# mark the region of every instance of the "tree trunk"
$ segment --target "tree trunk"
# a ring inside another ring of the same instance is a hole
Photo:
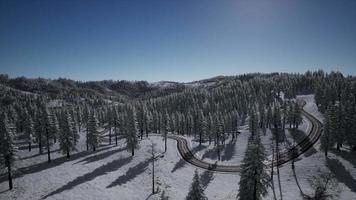
[[[89,148],[88,137],[88,123],[86,126],[86,149],[88,152]]]
[[[11,190],[13,189],[12,176],[11,172],[11,168],[10,155],[6,155],[6,162],[8,169],[8,173],[9,189]]]
[[[115,144],[117,147],[118,144],[117,131],[116,123],[114,128],[115,136]]]
[[[48,133],[47,127],[46,129],[46,141],[47,145],[46,143],[47,147],[47,151],[48,163],[52,162],[51,161],[50,152],[50,146],[49,141],[50,143]]]
[[[39,139],[39,154],[41,155],[43,153],[42,150],[42,134],[40,134]]]
[[[32,147],[31,146],[31,142],[28,142],[28,147],[29,153],[31,151]]]
[[[155,189],[155,183],[154,179],[155,175],[154,160],[154,153],[152,153],[153,157],[152,155],[152,194],[156,193],[155,192],[155,191],[154,187]]]
[[[164,137],[165,141],[165,152],[167,152],[167,134],[165,134],[165,139]]]
[[[277,157],[277,167],[276,165],[277,169],[278,182],[280,194],[280,199],[283,200],[282,191],[280,178],[279,165],[278,167],[279,159],[279,147],[278,142],[277,140],[276,145],[277,149],[276,147]]]
[[[67,149],[67,153],[66,157],[69,158],[70,158],[70,155],[68,147]]]
[[[274,160],[275,148],[273,144],[273,140],[272,143],[272,156],[271,171],[271,187],[273,192],[274,200],[277,200],[275,191],[274,182],[273,175],[274,177]]]
[[[200,131],[199,136],[199,144],[201,147],[202,141],[202,133]]]
[[[296,175],[294,162],[295,162],[294,158],[292,161],[292,169],[293,175],[295,179],[297,186],[300,192],[302,197],[304,197],[304,194],[301,188],[298,180]]]
[[[134,156],[135,152],[134,151],[134,146],[133,148],[132,146],[131,151],[132,156]]]
[[[254,200],[257,200],[257,182],[256,177],[255,177],[254,184]],[[255,168],[255,176],[256,176],[257,175],[257,171]]]
[[[111,133],[112,131],[110,126],[109,128],[109,145],[111,145],[111,137],[112,139]]]
[[[218,155],[218,159],[220,162],[220,149],[219,145],[217,145]]]

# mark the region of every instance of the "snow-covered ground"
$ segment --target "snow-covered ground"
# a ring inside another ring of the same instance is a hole
[[[84,132],[78,144],[78,152],[73,154],[70,160],[65,159],[63,155],[59,154],[57,144],[53,148],[54,152],[52,153],[53,163],[47,164],[47,154],[39,156],[37,147],[29,153],[25,144],[18,144],[25,147],[19,149],[19,157],[15,164],[17,173],[14,174],[14,188],[11,192],[7,189],[8,185],[6,176],[0,176],[0,200],[17,199],[21,200],[44,199],[75,199],[92,200],[96,199],[105,200],[117,199],[124,200],[152,200],[159,199],[160,193],[151,195],[151,147],[151,143],[155,143],[158,157],[155,167],[156,183],[156,190],[163,191],[173,200],[181,200],[186,196],[196,167],[183,161],[177,151],[175,140],[168,140],[168,151],[163,154],[164,143],[161,137],[153,136],[143,139],[140,143],[140,148],[132,158],[130,152],[126,151],[124,140],[120,140],[118,146],[104,144],[96,153],[86,153],[85,149]],[[346,151],[330,153],[329,158],[325,158],[317,146],[307,152],[294,164],[299,183],[303,191],[308,194],[312,192],[310,185],[307,179],[324,171],[330,171],[334,173],[339,185],[339,199],[349,200],[356,199],[356,156]],[[225,200],[236,199],[238,188],[239,174],[219,173],[198,169],[207,197],[211,200]],[[222,164],[239,164],[242,160],[249,132],[244,128],[235,144],[229,144],[230,140],[226,142],[225,150],[221,152]],[[290,164],[285,164],[280,170],[283,195],[286,200],[292,200],[301,199],[292,171]],[[208,161],[216,162],[215,152],[209,152],[213,145],[208,147],[208,143],[204,143],[205,148],[199,148],[198,143],[189,138],[191,147],[196,154]],[[322,119],[322,115],[316,111],[311,96],[302,96],[307,102],[307,109]],[[269,155],[270,132],[261,138]],[[299,128],[304,131],[309,128],[308,123],[303,123]],[[279,194],[277,176],[274,177],[277,196]],[[264,199],[273,199],[273,194],[270,188],[269,193]],[[287,132],[288,141],[293,141],[293,137]]]

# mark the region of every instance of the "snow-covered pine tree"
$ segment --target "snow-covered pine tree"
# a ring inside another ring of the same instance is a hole
[[[220,116],[216,116],[215,119],[215,123],[214,121],[215,125],[216,137],[216,146],[218,155],[218,159],[220,162],[221,156],[220,157],[221,150],[221,144],[225,136],[224,135],[224,127],[222,118]]]
[[[91,110],[89,115],[88,124],[88,143],[90,148],[94,151],[96,151],[96,149],[99,145],[101,140],[100,141],[100,136],[98,131],[97,129],[98,125],[98,121],[95,114],[94,110]]]
[[[257,134],[258,126],[258,120],[257,115],[255,109],[252,108],[250,112],[249,126],[249,130],[251,134],[252,135],[253,135]]]
[[[324,151],[326,158],[328,154],[328,152],[335,144],[335,141],[332,135],[332,116],[334,115],[333,111],[335,111],[329,107],[326,111],[325,117],[324,124],[323,132],[321,138],[321,144],[320,148]]]
[[[298,129],[299,124],[303,123],[302,122],[301,109],[298,103],[299,102],[295,102],[293,108],[293,121],[294,129]]]
[[[163,152],[167,152],[167,139],[168,133],[170,130],[169,125],[169,121],[170,121],[168,112],[167,111],[161,115],[161,132],[163,136],[164,143],[164,147],[165,151]]]
[[[0,163],[1,165],[6,167],[7,169],[8,175],[9,187],[10,191],[13,187],[12,180],[12,174],[11,167],[14,160],[15,148],[14,142],[13,139],[13,134],[9,126],[9,123],[6,114],[2,113],[0,115]]]
[[[79,135],[78,135],[74,137],[75,134],[78,134],[76,133],[77,132],[73,133],[73,128],[71,127],[73,123],[70,121],[72,120],[69,113],[64,109],[63,109],[60,114],[59,125],[59,137],[60,149],[62,153],[62,154],[66,154],[67,158],[71,157],[70,156],[70,152],[76,150],[75,143],[76,138],[79,138]]]
[[[111,145],[112,139],[112,129],[114,126],[114,116],[113,109],[115,108],[109,108],[111,107],[107,108],[106,112],[106,116],[108,124],[109,134],[109,145]],[[112,107],[114,107],[113,105]]]
[[[28,144],[28,150],[31,151],[32,147],[32,143],[34,131],[32,118],[29,114],[27,110],[28,109],[25,109],[24,114],[24,125],[23,123],[24,133],[26,137],[26,140]]]
[[[89,114],[89,110],[88,106],[84,106],[82,117],[82,123],[85,123],[86,127],[86,150],[89,151],[88,136],[88,126]]]
[[[43,152],[43,144],[45,144],[46,140],[45,134],[44,133],[45,131],[43,122],[42,117],[42,111],[41,113],[39,106],[36,110],[34,126],[35,139],[37,144],[38,144],[39,150],[39,154],[42,154]]]
[[[45,104],[43,104],[41,110],[42,108],[41,117],[41,125],[43,126],[42,130],[44,131],[45,139],[46,148],[47,152],[48,162],[49,164],[51,161],[51,156],[50,147],[53,145],[52,140],[54,136],[55,132],[52,132],[53,129],[52,128],[51,122],[49,117],[49,113],[47,108]]]
[[[199,176],[197,170],[195,170],[195,171],[191,186],[189,190],[189,192],[185,199],[188,200],[207,200],[207,198],[204,193],[204,190],[201,184]]]
[[[204,131],[204,126],[203,128],[204,124],[203,125],[204,121],[204,115],[202,110],[199,110],[198,113],[196,123],[196,131],[198,132],[199,136],[199,145],[201,145],[202,144],[205,132]]]
[[[134,156],[135,150],[135,149],[139,147],[137,135],[136,121],[135,116],[135,112],[132,107],[128,107],[126,110],[126,114],[124,118],[124,134],[126,139],[127,149],[131,151],[132,156]]]
[[[118,143],[118,136],[119,130],[117,129],[119,129],[120,119],[118,115],[118,113],[115,105],[114,107],[113,105],[112,110],[112,114],[111,112],[112,117],[112,121],[114,122],[112,122],[114,130],[115,144],[117,147]]]
[[[51,111],[49,116],[50,124],[50,131],[54,141],[55,144],[57,141],[58,136],[59,132],[59,126],[57,118],[55,111]]]
[[[151,111],[150,113],[147,109],[145,112],[145,117],[144,115],[145,119],[146,124],[145,122],[145,128],[146,138],[147,138],[149,133],[152,129],[152,116]]]
[[[345,138],[345,130],[343,129],[344,125],[344,111],[339,101],[331,106],[332,111],[330,111],[334,113],[331,118],[331,124],[332,136],[335,140],[336,142],[336,148],[339,150],[343,143]]]
[[[269,177],[266,171],[266,165],[263,163],[266,158],[265,150],[260,140],[260,137],[258,133],[250,136],[242,163],[241,167],[242,167],[240,175],[241,175],[239,185],[238,198],[241,200],[258,200],[267,194],[267,189],[269,186]]]
[[[145,122],[145,111],[144,106],[142,102],[141,101],[137,107],[137,127],[139,131],[140,137],[141,140],[143,137]]]
[[[268,105],[266,118],[266,122],[267,128],[270,128],[271,126],[273,116],[272,115],[272,110],[271,105]]]
[[[279,162],[280,156],[279,145],[280,141],[285,139],[284,131],[281,120],[281,112],[277,104],[274,106],[273,117],[273,129],[272,134],[273,132],[273,139],[275,140],[275,144],[276,160],[278,164]],[[277,164],[277,170],[278,184],[280,193],[280,197],[282,200],[282,187],[280,179],[279,167]]]
[[[81,106],[77,105],[76,108],[76,119],[78,127],[79,131],[78,129],[79,133],[81,131],[82,121],[82,111]]]

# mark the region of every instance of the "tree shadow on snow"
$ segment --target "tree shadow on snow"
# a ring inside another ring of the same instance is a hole
[[[93,152],[84,151],[72,154],[70,158],[68,159],[64,156],[54,159],[53,159],[51,163],[48,163],[47,161],[36,164],[29,166],[17,169],[18,170],[13,171],[13,178],[15,179],[19,177],[21,177],[27,174],[37,173],[38,172],[49,169],[55,167],[56,167],[68,161],[76,160],[77,159],[91,154]],[[6,174],[2,174],[0,177],[0,184],[8,179]],[[98,152],[106,150],[112,147],[106,147],[104,148],[99,149],[95,152]]]
[[[5,192],[10,191],[10,189],[7,189],[3,191],[0,191],[0,194],[7,193]]]
[[[18,146],[17,149],[20,150],[28,150],[28,145],[23,145],[25,146]],[[38,149],[39,145],[37,144],[32,144],[31,147],[32,150],[37,149]]]
[[[121,167],[129,163],[132,159],[132,157],[127,157],[125,158],[121,158],[110,162],[97,168],[93,171],[76,178],[72,181],[69,182],[65,185],[58,189],[43,197],[42,199],[44,199],[50,196],[60,193],[64,191],[69,190],[81,184],[95,179],[95,178],[117,170]]]
[[[96,154],[92,156],[85,158],[73,164],[77,164],[79,163],[86,162],[83,164],[86,164],[98,161],[111,156],[115,154],[123,151],[127,149],[128,148],[124,147],[122,148],[114,149],[100,154]]]
[[[335,176],[338,181],[343,183],[348,187],[349,187],[351,191],[356,192],[356,181],[355,181],[350,173],[343,165],[339,160],[335,159],[331,159],[327,158],[326,161],[326,165]]]
[[[44,151],[43,154],[39,154],[39,153],[32,155],[24,157],[21,157],[20,160],[24,160],[29,159],[43,155],[47,155],[47,151]],[[50,151],[51,153],[60,152],[60,149],[55,149],[57,150],[52,150]]]
[[[185,166],[186,162],[186,161],[181,158],[179,160],[175,165],[171,171],[171,173],[173,173],[177,170]]]
[[[230,142],[229,143],[225,145],[224,152],[224,154],[222,156],[222,161],[228,160],[232,159],[232,158],[235,154],[235,148],[236,140],[230,140]]]
[[[202,159],[208,158],[213,159],[217,159],[218,157],[218,151],[216,147],[212,148],[214,149],[210,149],[205,152],[202,157]]]
[[[214,178],[214,172],[210,170],[207,170],[203,172],[200,177],[201,183],[204,190],[206,189],[209,184]]]
[[[151,159],[147,159],[146,161],[141,162],[135,166],[128,169],[128,171],[123,175],[119,177],[109,185],[105,188],[109,188],[114,187],[118,185],[122,185],[128,182],[133,179],[137,176],[142,173],[146,170],[148,166],[151,161]]]
[[[194,154],[206,148],[208,146],[203,145],[200,145],[196,146],[190,150],[193,154]]]
[[[356,152],[349,152],[341,150],[335,150],[337,149],[331,151],[336,155],[339,156],[348,161],[356,168]]]

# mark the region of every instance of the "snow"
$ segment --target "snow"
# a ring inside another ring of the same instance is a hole
[[[55,100],[51,100],[47,103],[47,107],[50,108],[56,108],[63,107],[64,105],[64,100],[58,99],[53,99]]]
[[[174,87],[179,83],[175,82],[165,81],[160,81],[158,82],[153,82],[149,84],[153,87],[164,88],[170,88]]]
[[[174,140],[168,140],[168,151],[164,153],[164,143],[161,137],[151,136],[140,141],[140,147],[135,153],[134,157],[130,157],[130,152],[126,151],[124,140],[120,138],[118,147],[105,143],[95,152],[85,152],[85,132],[81,132],[81,137],[78,143],[78,152],[72,154],[69,160],[58,152],[58,144],[53,146],[52,163],[48,165],[46,153],[38,155],[38,148],[33,148],[32,152],[28,152],[26,143],[17,142],[21,147],[18,152],[19,159],[15,162],[14,189],[9,192],[6,174],[0,177],[0,199],[47,199],[51,200],[60,199],[92,200],[96,199],[107,200],[115,199],[126,200],[158,200],[160,193],[151,195],[151,143],[155,143],[158,158],[155,164],[156,186],[173,200],[180,200],[185,198],[191,183],[194,172],[196,168],[201,177],[206,195],[210,200],[227,200],[236,199],[238,189],[239,173],[221,173],[198,169],[181,159]],[[334,173],[339,185],[336,191],[340,191],[338,199],[350,200],[356,198],[356,158],[352,153],[345,151],[331,152],[327,160],[317,146],[313,150],[304,154],[295,164],[295,168],[299,183],[303,191],[308,194],[312,192],[308,180],[310,176],[330,171]],[[293,174],[291,166],[289,162],[280,168],[282,190],[284,199],[289,200],[301,199]],[[223,164],[237,164],[241,162],[249,133],[243,128],[235,144],[229,148],[230,152],[225,149],[221,153]],[[198,149],[198,143],[191,137],[186,137],[190,141],[189,145],[198,157],[203,157],[207,161],[215,162],[214,154],[210,154],[211,157],[203,156],[214,146],[204,142],[205,149]],[[322,116],[317,110],[311,94],[297,97],[306,100],[306,109],[321,120]],[[268,154],[270,154],[269,144],[271,135],[269,131],[261,138],[265,146]],[[305,119],[299,129],[304,131],[310,128]],[[278,189],[277,176],[273,176],[277,195],[279,194]],[[273,194],[270,188],[269,193],[264,199],[273,199]],[[291,135],[287,133],[288,140],[293,141]],[[226,146],[232,140],[227,139]]]
[[[46,154],[19,161],[16,163],[22,171],[22,175],[14,179],[14,190],[7,192],[7,182],[3,180],[0,184],[0,199],[39,199],[48,195],[47,199],[83,199],[87,200],[94,199],[119,199],[128,200],[135,199],[139,200],[146,199],[158,199],[159,194],[151,195],[151,177],[150,146],[152,142],[157,144],[157,153],[164,156],[156,161],[156,171],[157,185],[160,191],[165,190],[166,194],[173,199],[183,199],[188,191],[195,168],[189,164],[181,160],[177,151],[176,142],[172,140],[168,140],[168,153],[162,154],[164,147],[161,137],[152,136],[147,139],[145,137],[140,144],[140,148],[132,159],[130,153],[126,151],[123,140],[120,140],[118,147],[111,146],[107,145],[100,148],[96,153],[88,154],[84,152],[73,154],[71,159],[67,160],[62,158],[63,156],[57,153],[51,153],[54,159],[53,164],[46,163]],[[225,174],[221,173],[217,174],[198,169],[198,171],[204,178],[208,196],[218,199],[230,199],[236,195],[238,179],[238,174]],[[25,154],[21,158],[36,154],[38,149],[34,149],[31,153],[27,153],[27,150],[21,150],[20,154]],[[82,150],[86,147],[84,143],[78,143]]]
[[[324,117],[323,116],[318,110],[317,106],[314,99],[314,95],[299,95],[298,94],[297,99],[304,100],[306,103],[304,107],[305,110],[311,114],[320,121],[323,122]]]

